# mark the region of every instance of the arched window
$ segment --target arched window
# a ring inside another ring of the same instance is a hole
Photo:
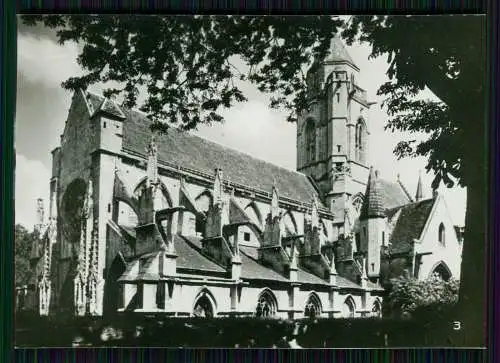
[[[353,207],[355,212],[359,215],[363,201],[364,197],[362,193],[357,193],[352,199],[352,203],[351,203]]]
[[[342,312],[343,317],[346,318],[353,318],[355,313],[355,305],[353,300],[352,297],[349,296],[344,302]]]
[[[304,316],[313,319],[320,316],[321,314],[321,303],[318,297],[315,293],[312,293],[309,297],[306,304],[304,312]]]
[[[193,315],[196,317],[205,317],[210,318],[214,316],[214,310],[212,304],[212,303],[206,293],[202,293],[196,302],[193,311]]]
[[[440,223],[439,227],[438,238],[439,242],[443,245],[445,245],[445,228],[443,223]]]
[[[445,263],[441,261],[433,268],[431,272],[431,276],[434,274],[438,275],[442,280],[447,281],[451,278],[452,274],[448,267]]]
[[[366,144],[366,129],[364,121],[362,118],[359,118],[355,128],[355,159],[360,162],[365,164]]]
[[[305,131],[306,153],[306,162],[311,163],[309,162],[314,162],[316,159],[316,130],[314,121],[311,119],[309,119],[306,126]]]
[[[256,316],[265,318],[269,317],[273,317],[276,313],[277,308],[277,304],[276,300],[274,296],[270,290],[266,290],[260,294],[257,305],[256,310]]]
[[[380,302],[377,300],[376,300],[373,305],[372,310],[372,316],[375,317],[379,318],[382,317],[382,311]]]

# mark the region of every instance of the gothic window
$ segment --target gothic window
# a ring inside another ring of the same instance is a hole
[[[318,128],[318,143],[319,159],[321,160],[326,158],[327,156],[327,128],[324,126]]]
[[[352,297],[348,297],[344,302],[342,312],[344,318],[353,318],[355,313],[355,305],[353,300]]]
[[[165,282],[159,282],[157,286],[156,297],[156,304],[159,309],[164,309],[165,307]]]
[[[309,297],[306,304],[304,311],[304,316],[313,319],[320,316],[321,314],[321,304],[319,299],[317,295],[313,293]]]
[[[359,215],[360,211],[363,201],[363,196],[361,193],[357,193],[359,194],[355,195],[352,201],[352,205],[357,214]]]
[[[197,300],[193,310],[193,315],[196,317],[206,317],[208,318],[213,317],[213,310],[212,305],[209,299],[206,294],[202,294],[198,300]]]
[[[373,304],[372,311],[372,316],[375,317],[379,318],[382,317],[382,314],[380,302],[378,300]]]
[[[439,226],[438,237],[439,242],[443,245],[445,245],[445,228],[443,223],[442,222]]]
[[[276,314],[277,306],[276,300],[273,294],[269,290],[265,290],[259,297],[256,309],[256,316],[264,318],[272,317]]]
[[[363,119],[359,118],[355,128],[355,155],[356,161],[363,163],[367,162],[365,159],[366,153],[366,128]]]
[[[314,120],[308,119],[305,131],[306,149],[306,162],[310,163],[315,161],[316,157],[316,130]]]
[[[447,266],[444,262],[439,262],[436,267],[432,269],[431,276],[434,274],[438,275],[442,280],[447,281],[451,278],[452,275],[451,272]]]

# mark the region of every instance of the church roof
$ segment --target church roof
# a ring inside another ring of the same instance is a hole
[[[401,211],[393,230],[390,239],[391,244],[389,250],[392,253],[403,253],[411,250],[412,246],[413,240],[419,238],[428,219],[434,205],[435,199],[427,199],[422,201],[412,203],[389,210],[386,213],[394,215],[399,210]]]
[[[201,240],[195,237],[175,236],[174,241],[175,250],[178,256],[177,261],[177,268],[194,270],[198,270],[216,272],[224,273],[225,269],[202,254],[201,249]]]
[[[301,203],[310,203],[312,195],[317,195],[317,191],[308,178],[304,174],[286,169],[235,150],[204,139],[189,133],[179,131],[172,127],[167,134],[155,136],[158,147],[158,159],[165,163],[176,164],[182,168],[191,169],[212,176],[215,168],[222,168],[226,180],[268,193],[272,190],[274,180],[281,196]],[[121,109],[126,118],[123,127],[123,149],[141,155],[145,155],[145,150],[151,138],[150,121],[143,113],[133,110]],[[103,101],[103,97],[88,92],[88,99],[93,105],[96,110]]]
[[[397,207],[413,202],[411,197],[404,186],[400,181],[393,182],[382,179],[379,177],[380,190],[383,202],[384,209],[389,209]]]
[[[357,65],[354,62],[348,52],[342,40],[338,36],[334,36],[331,40],[330,45],[330,51],[329,55],[325,58],[325,62],[346,62],[358,69]]]

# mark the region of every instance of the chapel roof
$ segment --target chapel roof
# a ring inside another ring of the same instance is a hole
[[[427,199],[422,201],[412,203],[399,207],[388,210],[387,214],[394,215],[398,210],[400,213],[393,230],[390,239],[390,246],[389,251],[392,253],[403,253],[411,250],[413,244],[413,240],[419,238],[434,206],[436,199]]]
[[[191,169],[212,176],[216,168],[222,169],[224,178],[232,182],[264,192],[269,193],[272,189],[275,180],[280,196],[301,203],[310,204],[313,194],[318,198],[318,192],[306,175],[270,163],[233,149],[218,144],[186,132],[182,132],[174,128],[170,128],[166,134],[154,136],[158,147],[158,160],[165,163],[176,164],[182,168]],[[121,112],[125,115],[123,126],[123,147],[125,151],[145,156],[145,150],[151,139],[150,125],[153,123],[141,112],[122,108]],[[104,97],[88,92],[88,101],[92,103],[94,109],[98,109],[103,102]],[[324,205],[320,201],[320,206],[325,209]]]

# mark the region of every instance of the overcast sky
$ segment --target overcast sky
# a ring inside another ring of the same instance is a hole
[[[70,104],[71,94],[60,87],[61,82],[82,72],[76,62],[77,48],[75,44],[58,45],[52,31],[42,27],[28,28],[18,23],[17,104],[15,127],[16,173],[15,195],[16,221],[31,229],[36,221],[36,198],[43,197],[48,208],[49,183],[51,164],[50,151],[58,145]],[[296,162],[295,137],[295,124],[287,123],[285,113],[269,109],[267,97],[250,85],[245,85],[244,90],[250,101],[238,105],[224,113],[226,124],[200,128],[197,133],[205,138],[293,170]],[[381,98],[375,95],[378,87],[387,80],[386,71],[387,67],[386,58],[368,59],[370,48],[364,45],[354,45],[347,48],[351,56],[361,70],[357,78],[359,85],[367,90],[369,100],[379,103],[372,106],[369,116],[370,146],[369,163],[379,170],[382,178],[396,181],[397,173],[411,194],[415,194],[419,170],[423,170],[424,196],[431,197],[430,185],[434,176],[425,173],[425,158],[397,160],[392,151],[399,140],[410,137],[399,133],[392,133],[383,129],[387,116],[380,106]],[[466,192],[461,188],[446,189],[442,186],[440,190],[444,195],[454,224],[464,225]],[[92,91],[100,92],[99,87],[92,87]],[[425,93],[426,97],[433,94]]]

